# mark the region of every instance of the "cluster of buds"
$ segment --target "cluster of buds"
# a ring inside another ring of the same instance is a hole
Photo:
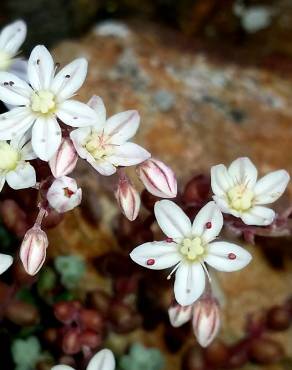
[[[219,331],[220,327],[220,310],[218,302],[213,296],[208,294],[198,300],[192,305],[187,306],[183,306],[176,304],[170,307],[168,311],[170,322],[173,327],[179,327],[188,322],[192,320],[192,326],[194,334],[198,342],[202,347],[206,347],[210,345],[217,335]]]

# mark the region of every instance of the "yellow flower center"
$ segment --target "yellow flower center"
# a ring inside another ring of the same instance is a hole
[[[12,60],[11,55],[4,51],[1,51],[0,49],[0,70],[4,71],[8,70],[12,63]]]
[[[16,149],[12,148],[8,143],[4,142],[0,142],[0,171],[10,171],[15,169],[18,163],[20,158],[19,153]]]
[[[254,193],[243,184],[239,185],[237,185],[230,189],[227,194],[230,205],[232,208],[238,211],[246,211],[252,207],[252,202],[254,197]]]
[[[103,134],[101,134],[97,132],[94,132],[89,135],[85,144],[85,147],[89,153],[93,156],[95,160],[99,160],[103,159],[107,156],[111,155],[112,154],[112,150],[110,145],[105,141],[107,141],[107,137]]]
[[[54,112],[56,108],[55,96],[52,92],[45,90],[39,90],[41,91],[34,92],[31,99],[31,108],[34,112],[43,114],[54,113]]]
[[[193,262],[197,260],[201,259],[205,252],[205,249],[203,245],[202,240],[200,237],[196,237],[192,239],[187,238],[183,239],[183,240],[179,249],[181,254],[186,257],[189,261]]]

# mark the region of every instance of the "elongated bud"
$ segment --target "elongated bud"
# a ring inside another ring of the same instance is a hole
[[[168,313],[170,322],[173,327],[179,327],[191,320],[193,310],[193,306],[192,305],[186,306],[182,306],[178,304],[174,304],[176,305],[172,306],[168,309]]]
[[[219,305],[216,299],[212,297],[206,297],[201,299],[194,304],[193,313],[193,329],[197,340],[202,347],[207,347],[214,339],[218,333],[220,326],[220,312]]]
[[[158,197],[165,198],[172,198],[176,197],[177,193],[177,181],[174,172],[167,166],[162,162],[154,158],[150,158],[138,166],[137,167],[137,172],[138,176],[143,183],[146,189],[152,194]]]
[[[69,211],[76,207],[81,203],[82,197],[82,189],[78,188],[75,180],[67,176],[63,176],[55,180],[52,184],[47,193],[47,199],[51,207],[57,211],[57,212],[62,213]]]
[[[61,143],[61,144],[53,158],[49,161],[49,165],[52,173],[55,178],[58,178],[69,174],[75,169],[78,159],[78,155],[70,138],[64,138]]]
[[[138,192],[131,183],[126,175],[121,175],[118,182],[118,186],[116,191],[115,196],[122,212],[128,220],[133,221],[137,218],[140,208],[141,203],[140,196]]]
[[[29,229],[25,235],[22,243],[20,249],[20,258],[23,264],[24,268],[28,274],[33,276],[39,271],[43,264],[46,258],[46,250],[48,246],[48,239],[46,233],[41,229],[39,225],[35,225],[30,229]]]

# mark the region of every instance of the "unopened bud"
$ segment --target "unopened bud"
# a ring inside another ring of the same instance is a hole
[[[61,143],[61,144],[56,153],[49,162],[50,169],[54,177],[57,178],[70,174],[75,168],[78,160],[78,155],[70,138],[64,138]]]
[[[143,183],[146,189],[152,194],[158,197],[165,198],[172,198],[176,197],[177,193],[177,181],[174,172],[167,166],[162,162],[153,158],[151,158],[137,166],[137,172],[138,176]]]
[[[194,333],[199,343],[202,347],[207,347],[214,339],[218,333],[220,326],[220,312],[219,305],[216,299],[212,297],[205,297],[196,302],[193,307],[193,327]]]
[[[9,255],[4,254],[0,253],[0,274],[4,273],[11,265],[13,261],[13,258]]]
[[[118,186],[116,191],[115,196],[122,212],[128,220],[133,221],[137,218],[140,208],[141,203],[140,196],[138,192],[131,183],[127,176],[124,175],[119,178]]]
[[[178,304],[172,306],[168,309],[168,313],[170,322],[173,327],[179,327],[181,326],[190,320],[191,320],[193,310],[193,306],[192,305],[186,306],[182,306]]]
[[[20,248],[20,258],[23,264],[24,268],[29,275],[35,275],[39,271],[43,264],[46,258],[46,250],[48,246],[48,239],[46,233],[37,225],[28,230],[24,237],[23,241]]]
[[[57,211],[57,212],[62,213],[69,211],[76,207],[81,203],[82,195],[82,189],[78,188],[75,180],[67,176],[63,176],[55,180],[52,184],[47,193],[47,199],[51,207]]]

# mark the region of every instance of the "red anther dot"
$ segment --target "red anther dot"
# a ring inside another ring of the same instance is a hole
[[[148,259],[146,263],[147,263],[148,266],[150,266],[154,265],[155,261],[155,259]]]
[[[210,229],[212,227],[212,223],[211,222],[207,222],[205,226],[206,226],[207,229]]]
[[[64,187],[64,195],[69,198],[74,194],[74,191],[70,190],[67,186],[65,189]]]
[[[168,243],[174,242],[173,241],[173,239],[169,237],[168,237],[164,240]]]
[[[229,253],[228,256],[229,259],[232,260],[236,259],[236,255],[233,253]]]

